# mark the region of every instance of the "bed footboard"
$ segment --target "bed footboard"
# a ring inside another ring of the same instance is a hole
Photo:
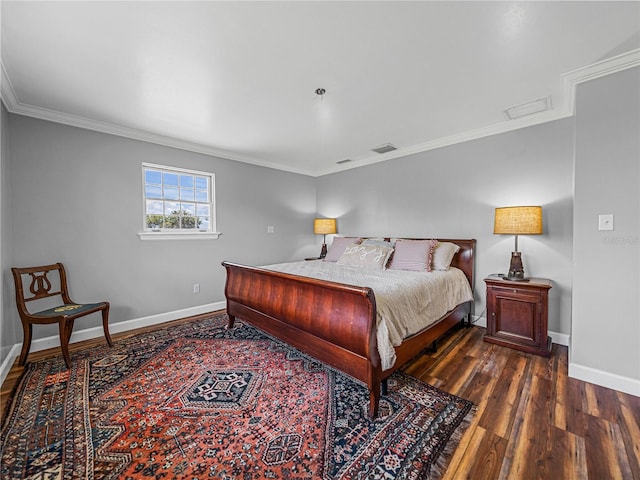
[[[233,326],[235,317],[240,317],[277,338],[321,361],[330,365],[365,383],[370,390],[369,416],[376,418],[380,397],[381,369],[375,332],[376,318],[376,306],[373,291],[367,287],[357,287],[227,262],[222,262],[227,272],[225,289],[229,326]]]

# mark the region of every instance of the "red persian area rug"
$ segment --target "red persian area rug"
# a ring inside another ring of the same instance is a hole
[[[2,425],[0,458],[2,479],[403,479],[437,478],[472,416],[472,403],[441,391],[398,371],[389,378],[388,395],[382,396],[379,417],[373,421],[367,418],[369,396],[365,386],[250,326],[238,321],[233,330],[225,330],[226,315],[217,315],[123,339],[110,348],[103,346],[73,353],[71,370],[66,369],[61,355],[28,364]]]

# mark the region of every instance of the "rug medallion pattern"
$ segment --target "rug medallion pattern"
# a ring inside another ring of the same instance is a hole
[[[382,398],[378,420],[367,419],[368,391],[363,385],[239,321],[233,330],[225,330],[226,316],[216,315],[206,319],[120,340],[110,349],[105,346],[72,354],[72,368],[67,371],[60,357],[29,363],[2,428],[0,459],[2,479],[212,479],[426,479],[448,443],[450,449],[471,415],[472,403],[441,391],[399,372],[390,377],[388,394]]]

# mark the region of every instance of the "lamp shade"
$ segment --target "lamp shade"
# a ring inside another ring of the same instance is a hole
[[[494,234],[534,235],[543,233],[542,220],[542,207],[538,206],[515,206],[511,207],[503,207],[495,209],[494,227]]]
[[[336,224],[336,218],[315,218],[314,221],[314,234],[322,234],[324,235],[329,234],[333,234],[337,233]]]

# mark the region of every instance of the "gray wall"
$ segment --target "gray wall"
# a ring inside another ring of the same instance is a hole
[[[553,279],[554,285],[550,293],[549,330],[569,335],[571,320],[571,276],[573,165],[573,119],[566,119],[447,147],[318,178],[318,213],[337,217],[339,234],[350,235],[464,238],[477,238],[476,279],[476,315],[484,315],[486,289],[482,279],[491,273],[507,271],[514,244],[514,236],[493,235],[494,207],[516,205],[543,205],[544,235],[519,238],[519,250],[523,252],[523,261],[526,275]]]
[[[574,277],[571,363],[577,365],[640,380],[640,243],[639,239],[640,197],[640,68],[635,68],[585,83],[578,87],[576,121],[574,256]],[[598,231],[598,218],[599,214],[614,214],[614,231]]]
[[[11,242],[11,205],[9,173],[9,136],[8,123],[9,115],[2,103],[0,103],[0,129],[1,133],[0,150],[0,261],[2,276],[1,275],[2,285],[0,291],[0,299],[2,307],[0,311],[0,363],[4,360],[13,346],[16,342],[17,333],[20,329],[19,323],[13,320],[14,310],[11,294],[13,295],[11,275],[9,271],[10,266]]]
[[[111,324],[224,300],[225,272],[220,262],[227,260],[253,264],[297,260],[317,253],[316,238],[312,232],[312,220],[315,214],[316,194],[314,178],[226,160],[16,115],[9,114],[11,201],[12,231],[2,237],[13,243],[10,261],[12,265],[35,265],[61,261],[67,265],[72,297],[77,301],[108,300],[112,303]],[[224,234],[217,240],[141,241],[137,234],[142,228],[141,161],[216,173],[217,229]],[[22,334],[12,337],[6,324],[18,322],[11,298],[9,314],[2,321],[8,332],[2,344],[20,343]],[[40,338],[58,333],[54,326],[37,326],[33,338]],[[100,325],[97,313],[94,318],[77,321],[76,329]],[[192,294],[193,283],[200,283],[201,293]],[[267,234],[267,225],[275,225],[275,233]]]

